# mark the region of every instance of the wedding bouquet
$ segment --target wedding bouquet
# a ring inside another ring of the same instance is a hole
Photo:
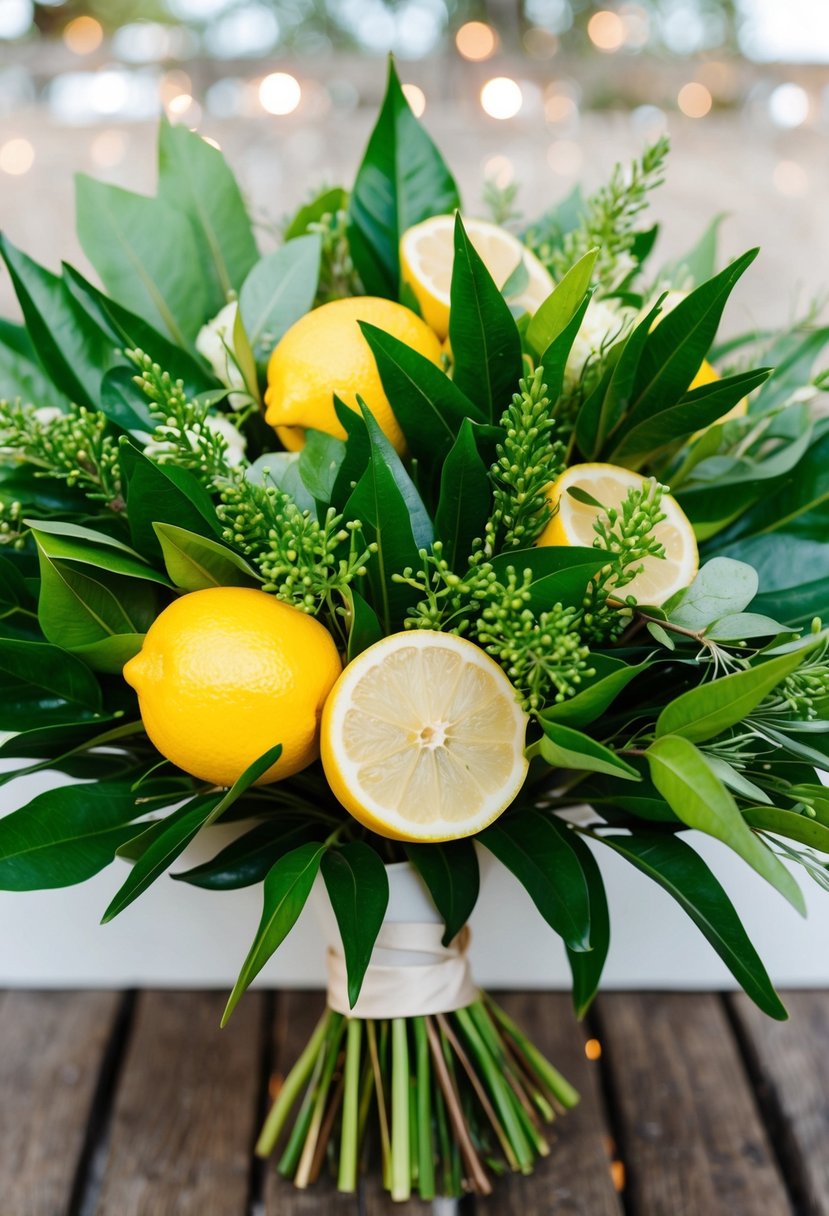
[[[217,822],[234,825],[233,842],[173,878],[215,891],[262,884],[263,914],[224,1018],[294,925],[319,875],[329,900],[329,1007],[276,1098],[258,1147],[265,1154],[287,1133],[278,1168],[302,1187],[329,1164],[347,1191],[375,1149],[393,1199],[488,1190],[503,1169],[528,1172],[548,1148],[543,1125],[578,1095],[469,975],[466,925],[479,893],[479,848],[508,867],[568,951],[576,1014],[585,1013],[599,985],[611,931],[599,860],[610,849],[678,900],[754,1002],[774,1018],[786,1013],[724,889],[693,846],[699,831],[723,841],[801,912],[805,904],[790,863],[829,887],[829,795],[817,776],[829,757],[829,545],[829,422],[812,407],[827,379],[812,369],[829,335],[809,317],[787,331],[716,341],[725,302],[757,251],[716,268],[716,221],[684,258],[653,271],[647,195],[660,183],[667,147],[662,139],[590,197],[576,193],[527,225],[513,214],[514,192],[487,189],[488,220],[462,207],[452,174],[408,107],[392,66],[386,96],[352,189],[327,188],[285,222],[277,249],[261,256],[241,192],[219,150],[185,128],[161,123],[158,192],[152,199],[80,176],[77,199],[78,237],[105,290],[66,264],[57,276],[1,238],[26,325],[0,325],[0,757],[20,759],[1,781],[47,768],[65,779],[0,819],[0,887],[17,891],[84,882],[118,858],[108,922],[167,871],[195,837]]]

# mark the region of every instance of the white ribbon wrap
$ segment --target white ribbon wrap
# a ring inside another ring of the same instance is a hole
[[[407,1017],[449,1012],[467,1006],[477,998],[477,989],[472,979],[467,954],[470,936],[466,926],[446,948],[441,942],[444,926],[439,923],[409,922],[385,922],[381,928],[364,979],[360,995],[354,1007],[349,1008],[345,960],[340,948],[329,947],[327,952],[328,1004],[332,1009],[347,1016],[371,1019]]]

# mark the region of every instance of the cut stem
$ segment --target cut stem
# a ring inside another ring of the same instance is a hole
[[[330,1009],[326,1008],[304,1050],[283,1081],[264,1124],[255,1148],[255,1153],[261,1157],[267,1157],[272,1153],[285,1122],[302,1088],[308,1080],[313,1070],[331,1015]]]
[[[359,1093],[362,1031],[364,1022],[357,1018],[348,1020],[344,1077],[344,1093],[338,1181],[338,1191],[352,1193],[356,1191],[358,1167]]]
[[[407,1028],[407,1018],[394,1018],[392,1022],[392,1079],[391,1164],[391,1196],[393,1201],[404,1201],[410,1199],[411,1189],[410,1135],[409,1126],[409,1058]]]
[[[435,1181],[431,1113],[431,1058],[425,1022],[423,1017],[414,1017],[413,1022],[416,1051],[417,1084],[418,1166],[418,1184],[420,1197],[426,1201],[435,1198]]]

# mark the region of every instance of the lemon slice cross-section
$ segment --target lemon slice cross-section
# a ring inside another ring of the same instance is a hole
[[[447,337],[449,325],[450,292],[454,255],[454,215],[438,215],[409,228],[402,236],[400,248],[401,274],[416,296],[424,319],[442,340]],[[500,289],[522,262],[526,270],[526,281],[516,295],[509,297],[509,303],[519,310],[532,314],[554,289],[554,280],[539,259],[510,232],[489,221],[464,218],[464,224],[468,237]]]
[[[429,630],[414,630],[387,636],[349,663],[326,702],[322,720],[321,751],[325,773],[334,795],[355,818],[380,835],[406,841],[441,841],[472,835],[494,820],[516,797],[526,777],[525,736],[528,720],[504,671],[478,646],[464,638]]]
[[[626,468],[604,463],[586,463],[569,467],[549,489],[547,496],[555,513],[538,540],[539,545],[563,545],[592,546],[596,539],[595,522],[604,513],[602,509],[567,492],[573,488],[581,490],[605,508],[620,508],[631,489],[640,489],[647,481],[641,475]],[[659,606],[693,581],[699,566],[698,548],[692,525],[675,499],[666,493],[661,498],[661,509],[666,518],[655,527],[654,536],[664,547],[665,557],[648,556],[644,559],[642,572],[620,590],[620,597],[632,596],[640,604]]]

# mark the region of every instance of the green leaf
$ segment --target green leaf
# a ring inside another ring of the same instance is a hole
[[[721,618],[708,627],[705,632],[705,637],[712,641],[727,642],[777,636],[787,630],[786,626],[765,615],[753,613],[735,613]]]
[[[637,829],[636,833],[628,836],[602,835],[599,839],[664,888],[680,905],[708,940],[749,997],[766,1013],[779,1020],[785,1020],[787,1014],[734,908],[722,886],[699,855],[677,836]]]
[[[762,591],[752,603],[753,609],[780,619],[790,626],[808,627],[816,615],[829,620],[829,548],[823,538],[811,540],[784,533],[770,533],[729,544],[725,550],[730,556],[752,564],[759,574]]]
[[[608,952],[610,940],[610,924],[606,893],[599,867],[589,847],[575,832],[569,832],[568,839],[578,858],[587,884],[590,910],[590,951],[575,951],[567,947],[567,954],[573,981],[572,995],[575,1013],[578,1019],[584,1018],[598,990]]]
[[[309,202],[300,206],[284,230],[284,241],[291,241],[307,233],[311,225],[320,222],[325,215],[335,216],[338,211],[344,211],[348,203],[348,193],[341,187],[334,187],[324,190]]]
[[[753,600],[758,591],[759,579],[756,570],[749,564],[724,557],[715,557],[704,564],[688,588],[677,593],[664,607],[670,621],[685,628],[700,632],[724,616],[742,612]]]
[[[153,527],[161,546],[167,573],[175,586],[185,591],[194,591],[211,587],[224,586],[255,587],[261,580],[251,566],[240,556],[220,543],[169,523],[154,523]]]
[[[743,816],[750,827],[783,836],[820,851],[829,854],[829,827],[808,815],[769,806],[749,807],[743,811]]]
[[[551,344],[568,326],[578,311],[590,286],[593,269],[599,252],[597,247],[586,252],[567,272],[552,292],[536,311],[528,327],[526,337],[531,349],[538,355],[543,354]]]
[[[55,646],[46,643],[20,640],[0,637],[0,730],[20,730],[22,714],[35,715],[35,720],[54,723],[60,718],[71,721],[102,712],[102,699],[100,686],[89,668],[78,658]]]
[[[146,353],[175,379],[181,379],[187,396],[194,396],[216,386],[217,382],[213,374],[188,351],[160,333],[142,318],[107,296],[65,261],[62,265],[63,279],[67,290],[83,311],[107,334],[117,349],[140,349]],[[131,364],[121,370],[134,374],[135,368]]]
[[[75,303],[60,278],[39,265],[15,247],[4,235],[0,234],[0,251],[9,271],[36,357],[47,376],[66,397],[80,405],[96,410],[98,393],[103,373],[116,361],[110,341]],[[61,404],[48,398],[36,404]],[[4,387],[2,392],[5,396],[10,391]]]
[[[319,281],[322,246],[318,233],[296,237],[255,264],[245,280],[240,293],[240,312],[257,361],[264,361],[290,326],[312,309]]]
[[[30,520],[25,521],[30,527],[39,550],[49,558],[92,566],[98,572],[102,571],[169,585],[164,576],[143,561],[139,554],[111,536],[80,525],[67,523],[57,520]]]
[[[796,652],[761,662],[754,666],[699,685],[671,701],[661,712],[656,722],[656,736],[679,735],[693,742],[700,742],[714,737],[740,722],[799,665],[803,658],[803,652]]]
[[[125,664],[142,649],[145,633],[122,633],[96,641],[74,646],[72,652],[85,662],[95,671],[106,674],[121,675]]]
[[[478,898],[480,883],[478,860],[472,838],[463,838],[455,841],[425,845],[409,844],[404,845],[408,860],[414,867],[427,887],[437,910],[443,918],[445,927],[443,943],[447,947],[469,920]]]
[[[165,817],[163,828],[155,824],[151,826],[152,839],[133,867],[129,876],[110,903],[101,921],[106,924],[122,911],[149,887],[173,862],[203,828],[218,820],[248,788],[256,782],[280,757],[283,745],[277,744],[255,760],[240,776],[229,790],[223,794],[198,795]]]
[[[528,755],[539,754],[550,765],[561,768],[609,774],[627,780],[640,781],[640,775],[636,770],[609,748],[579,731],[543,717],[540,722],[544,734],[541,739],[527,750]]]
[[[348,238],[353,262],[367,293],[397,299],[399,290],[399,244],[404,231],[431,216],[453,212],[460,204],[457,186],[441,156],[424,128],[412,113],[390,59],[386,94],[355,181],[348,205]]]
[[[774,489],[773,493],[765,493],[755,507],[740,520],[739,527],[741,534],[768,535],[777,532],[796,534],[806,539],[825,540],[829,526],[829,431],[820,433],[799,462]]]
[[[121,467],[126,480],[127,513],[133,544],[138,551],[154,560],[160,560],[163,555],[154,527],[154,523],[171,523],[192,532],[212,538],[217,537],[219,526],[214,506],[209,494],[189,471],[171,464],[157,465],[130,443],[123,442],[120,449]]]
[[[347,658],[349,662],[382,638],[383,634],[376,612],[353,587],[346,587],[341,592],[346,608],[346,622],[348,630]]]
[[[134,366],[117,366],[106,373],[101,382],[99,408],[117,426],[125,431],[142,436],[150,434],[155,430],[157,423],[150,412],[146,396],[134,381]]]
[[[757,256],[758,250],[754,249],[734,261],[730,266],[692,292],[673,309],[649,335],[643,349],[631,398],[632,403],[628,418],[639,420],[669,402],[677,400],[687,389],[697,372],[713,341],[726,301],[740,277]]]
[[[308,428],[305,433],[305,444],[298,458],[298,469],[302,482],[306,489],[317,502],[326,505],[331,504],[338,475],[345,456],[346,446],[344,441],[332,435]]]
[[[0,818],[0,889],[22,891],[64,887],[81,882],[95,875],[113,860],[116,849],[135,829],[125,825],[144,812],[136,804],[130,785],[94,783],[52,789],[38,795],[22,808]]]
[[[255,977],[277,949],[294,925],[306,902],[320,867],[326,844],[307,843],[280,858],[272,867],[264,881],[264,905],[261,920],[253,943],[229,998],[220,1025],[225,1026],[239,1000]]]
[[[353,1008],[358,998],[368,964],[388,905],[389,887],[385,866],[375,849],[360,840],[326,851],[321,860],[321,871],[339,929],[346,963],[349,1007]]]
[[[455,219],[454,258],[450,294],[450,312],[449,335],[454,358],[453,377],[455,385],[480,408],[487,420],[498,423],[518,386],[523,371],[520,336],[513,316],[499,289],[467,235],[458,213]]]
[[[574,343],[585,317],[593,295],[593,288],[585,296],[570,322],[545,350],[539,361],[544,370],[544,381],[548,396],[552,402],[556,402],[562,392],[567,362]]]
[[[26,340],[21,349],[17,349],[12,336],[17,328],[10,323],[0,320],[0,381],[4,398],[11,400],[20,399],[23,403],[38,406],[50,405],[65,408],[68,404],[68,400],[43,371],[37,360],[35,351],[28,339],[25,328],[19,327]]]
[[[308,825],[287,822],[276,816],[272,819],[260,824],[224,848],[210,860],[188,870],[172,874],[173,879],[210,890],[232,890],[249,886],[264,880],[268,872],[278,859],[307,841],[312,833]]]
[[[553,818],[534,809],[509,812],[479,834],[477,839],[510,870],[529,894],[540,914],[573,951],[590,950],[590,903],[587,882],[580,858],[570,838],[570,830],[562,827]]]
[[[772,885],[804,916],[806,910],[802,894],[788,870],[747,826],[732,796],[706,763],[704,758],[688,739],[674,735],[665,735],[654,742],[646,752],[653,782],[682,822],[720,840],[735,852]]]
[[[227,302],[230,291],[239,291],[258,254],[251,224],[239,186],[221,151],[183,125],[172,125],[162,117],[159,132],[158,157],[158,197],[189,220],[197,239],[199,252],[198,269],[209,292],[208,307],[215,314]]]
[[[453,570],[462,573],[467,567],[473,541],[482,536],[491,509],[492,495],[488,471],[479,454],[472,426],[465,418],[451,449],[446,456],[441,472],[440,491],[435,518],[436,537],[443,543],[443,556]]]
[[[188,217],[158,198],[148,198],[79,174],[76,179],[77,238],[108,291],[117,301],[163,330],[177,343],[185,346],[193,340],[210,313],[207,284],[200,271],[199,248]]]
[[[37,618],[47,640],[70,651],[121,634],[144,634],[158,612],[157,590],[153,583],[96,570],[96,578],[84,573],[76,564],[52,559],[39,550],[41,587]]]
[[[582,728],[599,719],[631,681],[651,666],[650,660],[646,660],[638,664],[631,665],[607,656],[592,654],[590,661],[598,677],[577,693],[563,702],[545,709],[541,716],[541,723],[563,723],[574,728]]]
[[[392,404],[394,415],[405,436],[412,455],[433,465],[438,463],[455,439],[467,416],[483,422],[483,415],[439,366],[393,336],[366,322],[359,322],[360,328],[372,351],[386,396]]]

